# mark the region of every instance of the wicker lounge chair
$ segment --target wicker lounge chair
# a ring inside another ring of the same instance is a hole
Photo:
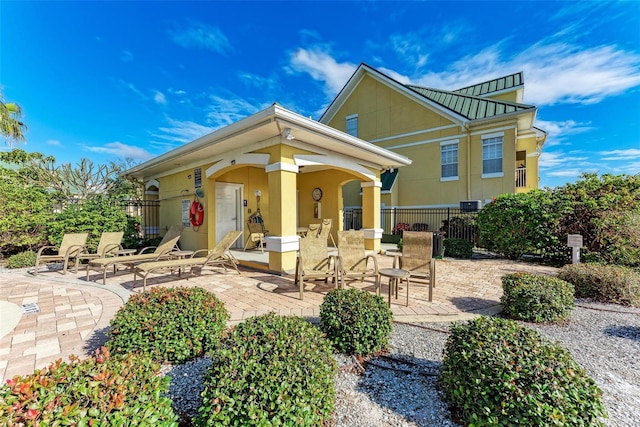
[[[157,247],[145,247],[137,254],[131,255],[102,258],[90,260],[87,266],[87,270],[86,280],[89,280],[90,270],[94,270],[101,271],[103,276],[103,284],[106,284],[106,276],[108,268],[113,267],[115,272],[117,265],[124,265],[132,269],[135,264],[146,261],[151,261],[169,258],[170,252],[176,249],[183,227],[181,226],[172,226],[167,232],[160,243]],[[154,252],[147,252],[154,248]]]
[[[138,275],[143,278],[143,290],[146,290],[146,285],[147,279],[150,274],[184,269],[197,267],[201,270],[202,268],[215,266],[223,267],[226,272],[227,266],[234,268],[238,274],[240,274],[235,257],[230,253],[229,249],[238,238],[242,235],[242,231],[232,231],[226,234],[215,247],[210,250],[206,249],[195,251],[191,257],[183,259],[173,259],[139,263],[134,269],[134,287],[136,284],[136,279]]]
[[[300,245],[296,268],[295,279],[295,284],[299,283],[300,299],[303,300],[304,279],[323,279],[326,283],[331,277],[337,286],[338,280],[337,263],[334,256],[329,256],[326,241],[315,237],[305,237],[300,239]]]
[[[402,256],[394,258],[394,269],[398,261],[399,268],[410,272],[412,281],[416,278],[428,279],[429,283],[429,300],[431,303],[436,280],[435,260],[432,255],[433,249],[433,232],[403,231],[403,241]],[[409,290],[407,285],[407,301]]]
[[[380,295],[380,278],[376,257],[371,255],[366,255],[364,240],[364,233],[361,229],[357,231],[338,231],[338,271],[340,278],[340,286],[343,287],[345,283],[345,279],[358,279],[362,281],[367,277],[375,277],[376,294]]]
[[[69,260],[77,257],[85,248],[86,241],[88,237],[88,233],[70,233],[64,235],[62,241],[59,246],[45,246],[40,248],[37,253],[34,275],[38,275],[38,271],[40,263],[44,263],[56,261],[62,261],[64,262],[62,274],[66,274],[68,266]],[[54,254],[43,254],[43,251],[48,250],[55,250],[58,252]]]
[[[88,260],[116,256],[116,251],[122,249],[121,242],[125,232],[103,232],[101,236],[95,253],[83,252],[76,257],[75,272],[77,273],[80,261],[84,259]]]

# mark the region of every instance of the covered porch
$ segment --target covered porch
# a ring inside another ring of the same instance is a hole
[[[337,230],[343,229],[343,185],[357,181],[362,189],[363,223],[367,250],[379,252],[382,233],[380,225],[380,177],[382,172],[410,164],[410,159],[374,145],[273,104],[269,108],[128,170],[125,177],[146,184],[153,183],[160,205],[160,229],[164,230],[175,224],[182,224],[185,228],[179,243],[182,249],[194,250],[213,247],[230,230],[243,230],[244,234],[233,247],[242,248],[249,235],[247,221],[260,221],[268,231],[265,238],[268,261],[257,263],[255,267],[281,274],[293,273],[295,266],[299,240],[298,229],[325,219],[333,219],[332,233],[335,241]],[[204,207],[203,222],[197,226],[189,216],[189,205],[196,200]]]

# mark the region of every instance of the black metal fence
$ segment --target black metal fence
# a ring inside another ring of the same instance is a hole
[[[381,208],[381,226],[383,230],[383,235],[394,236],[401,236],[403,231],[407,230],[414,231],[430,231],[441,233],[444,237],[465,239],[477,247],[478,242],[477,211],[471,212],[457,208]],[[362,208],[349,208],[344,210],[344,229],[362,229]]]
[[[141,237],[145,239],[149,239],[161,236],[160,235],[159,209],[160,203],[158,200],[124,200],[120,202],[126,214],[131,217],[137,217],[141,219]]]

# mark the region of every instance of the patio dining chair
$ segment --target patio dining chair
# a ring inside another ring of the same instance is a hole
[[[331,232],[333,221],[333,219],[323,219],[321,224],[319,234],[318,232],[318,237],[322,239],[326,242],[330,239],[334,247],[336,247],[337,246]]]
[[[311,223],[307,226],[307,230],[305,234],[305,237],[318,237],[321,225],[320,223]]]
[[[95,254],[83,251],[76,257],[75,272],[77,273],[80,261],[83,260],[87,260],[101,258],[111,257],[116,255],[116,251],[122,249],[121,242],[125,232],[102,232]]]
[[[63,261],[64,263],[62,271],[62,274],[66,274],[69,262],[71,260],[77,257],[85,248],[86,241],[88,237],[88,233],[69,233],[64,235],[62,240],[59,246],[48,245],[40,248],[37,253],[35,266],[34,275],[38,275],[38,271],[40,263],[44,263],[56,261]],[[54,254],[44,254],[43,251],[58,251]]]
[[[429,301],[432,302],[433,292],[433,288],[435,288],[436,278],[435,260],[432,255],[433,251],[433,232],[403,231],[403,240],[402,255],[395,258],[393,264],[394,268],[398,265],[401,269],[410,271],[412,283],[415,278],[428,280],[429,284]],[[407,300],[409,290],[407,284]]]
[[[380,296],[380,277],[376,258],[372,255],[366,255],[364,239],[364,231],[360,230],[343,231],[338,230],[338,269],[340,286],[344,287],[346,279],[358,279],[363,282],[365,277],[375,277],[375,283],[376,293]]]
[[[326,241],[315,237],[305,237],[299,239],[299,251],[296,266],[295,279],[295,283],[299,285],[300,299],[303,300],[304,279],[321,280],[327,282],[330,277],[338,287],[338,278],[337,263],[334,256],[329,256]]]

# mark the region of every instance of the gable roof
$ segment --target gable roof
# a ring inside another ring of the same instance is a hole
[[[512,91],[524,86],[524,78],[523,73],[521,70],[520,72],[505,76],[452,91],[453,92],[465,95],[478,96],[483,96],[492,95],[497,92]]]
[[[412,85],[404,85],[417,92],[423,96],[452,111],[470,120],[476,120],[516,113],[531,111],[535,111],[536,107],[534,106],[475,96]]]
[[[320,122],[327,123],[332,119],[366,74],[402,93],[458,123],[465,125],[470,121],[501,118],[514,115],[524,119],[524,127],[529,127],[534,123],[537,107],[529,105],[472,95],[463,92],[477,92],[485,95],[494,94],[499,91],[498,87],[519,89],[523,82],[522,72],[514,74],[453,91],[448,91],[401,83],[387,75],[365,64],[361,63],[347,83],[320,118]]]
[[[299,147],[303,146],[310,151],[330,152],[348,158],[355,159],[359,163],[379,167],[379,170],[409,165],[412,161],[403,155],[390,151],[303,116],[274,103],[265,109],[254,114],[131,168],[122,174],[126,177],[145,181],[200,166],[205,163],[213,163],[228,155],[240,154],[258,145],[263,146],[283,144]],[[296,136],[291,138],[284,136],[284,131]]]

